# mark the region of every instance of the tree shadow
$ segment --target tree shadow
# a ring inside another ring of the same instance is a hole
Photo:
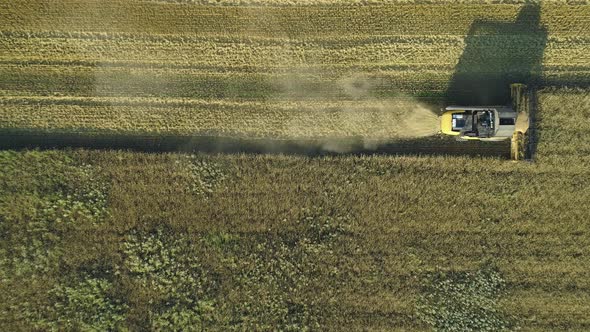
[[[482,20],[477,20],[473,23],[465,40],[465,49],[455,69],[446,93],[446,105],[507,105],[511,104],[509,84],[514,83],[523,83],[533,88],[541,83],[542,61],[548,35],[547,29],[540,24],[540,6],[533,4],[524,4],[514,22],[502,22]]]

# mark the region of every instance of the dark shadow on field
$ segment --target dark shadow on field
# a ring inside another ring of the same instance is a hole
[[[277,154],[296,155],[313,157],[333,155],[360,155],[369,154],[398,155],[438,155],[481,156],[509,158],[509,142],[457,142],[454,138],[437,136],[427,137],[419,139],[402,140],[387,142],[369,142],[360,138],[317,139],[295,140],[281,140],[229,137],[201,136],[164,136],[76,133],[48,133],[19,130],[5,130],[0,130],[0,149],[4,150],[37,149],[55,149],[80,148],[104,150],[113,149],[120,149],[144,152],[192,152],[238,154],[244,153],[259,154]]]
[[[465,40],[465,49],[456,67],[446,93],[446,104],[465,105],[510,105],[510,83],[523,83],[533,88],[541,83],[542,61],[548,35],[547,30],[540,24],[540,6],[533,4],[526,4],[521,8],[515,22],[501,22],[478,20],[473,23]]]
[[[528,158],[533,159],[538,141],[535,128],[536,110],[536,90],[542,83],[542,62],[548,36],[546,28],[542,26],[540,21],[541,9],[539,5],[533,4],[525,4],[520,10],[515,22],[499,22],[478,20],[473,23],[465,40],[465,49],[458,63],[446,93],[446,105],[511,105],[510,83],[522,83],[527,85],[530,92],[530,117],[532,125],[529,134]]]

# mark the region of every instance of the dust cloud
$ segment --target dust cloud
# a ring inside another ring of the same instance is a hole
[[[319,139],[322,149],[329,152],[346,153],[361,149],[376,150],[379,146],[401,140],[410,140],[435,135],[439,132],[439,119],[436,113],[426,105],[409,96],[393,91],[387,85],[378,73],[359,70],[341,70],[342,66],[319,53],[306,52],[304,43],[313,41],[303,41],[291,39],[288,31],[281,30],[283,18],[273,15],[270,11],[260,8],[258,18],[247,27],[256,31],[265,22],[273,22],[276,29],[273,33],[284,40],[284,46],[274,56],[283,60],[279,63],[269,63],[270,82],[278,92],[267,100],[278,103],[289,102],[299,106],[292,111],[294,115],[283,123],[286,136],[293,140],[301,139],[301,145],[308,145],[311,139]],[[361,144],[351,142],[350,138],[360,139]],[[389,96],[377,95],[376,91],[384,92]]]
[[[294,111],[294,117],[285,124],[285,131],[290,138],[319,138],[323,150],[330,152],[343,153],[353,152],[360,148],[364,150],[375,150],[381,145],[393,143],[396,141],[416,139],[438,134],[439,128],[439,118],[429,107],[409,96],[398,95],[394,98],[379,98],[373,95],[375,90],[381,84],[380,80],[365,73],[348,73],[339,77],[325,79],[321,77],[324,73],[311,74],[307,68],[283,77],[278,83],[282,92],[277,98],[281,100],[287,99],[299,104],[300,108]],[[352,137],[359,138],[362,144],[352,144],[346,139]]]
[[[319,144],[321,150],[337,153],[347,153],[359,150],[376,150],[379,146],[403,140],[410,140],[435,135],[439,130],[439,121],[437,116],[429,107],[409,96],[401,95],[390,91],[378,74],[371,72],[341,70],[341,66],[317,54],[317,59],[307,52],[301,41],[289,39],[289,34],[277,28],[276,38],[284,40],[283,45],[272,57],[284,60],[279,63],[269,62],[268,68],[261,69],[261,74],[266,74],[274,92],[260,100],[280,104],[295,105],[291,114],[279,124],[283,135],[279,138],[306,147],[317,148]],[[174,93],[170,75],[136,73],[137,69],[120,66],[112,68],[106,58],[95,67],[94,96],[132,96],[143,95],[164,96]],[[244,33],[258,30],[264,21],[277,22],[271,26],[282,27],[283,18],[272,15],[270,11],[261,8],[259,17],[245,23]],[[271,137],[264,139],[268,151],[276,151],[284,142],[274,144]],[[259,119],[270,127],[276,126],[277,119]]]

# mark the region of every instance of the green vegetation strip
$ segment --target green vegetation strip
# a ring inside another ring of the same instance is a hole
[[[495,159],[412,157],[354,157],[218,156],[78,151],[0,152],[0,231],[4,240],[0,244],[1,325],[10,330],[66,328],[77,329],[181,329],[185,330],[302,329],[338,330],[345,325],[352,328],[397,329],[445,328],[488,330],[519,327],[523,329],[587,329],[587,299],[583,295],[590,285],[587,276],[589,248],[586,223],[588,192],[581,189],[589,175],[587,168],[572,165],[560,169],[548,164],[511,163]]]

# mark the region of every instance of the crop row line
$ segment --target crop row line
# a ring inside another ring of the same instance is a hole
[[[58,41],[66,39],[94,41],[120,41],[166,43],[224,43],[233,44],[280,45],[311,46],[315,45],[328,48],[332,44],[340,45],[347,44],[406,43],[412,44],[419,40],[424,43],[443,42],[462,42],[464,35],[377,35],[373,34],[344,36],[340,35],[311,36],[303,38],[260,36],[234,36],[225,34],[201,36],[176,34],[159,34],[112,32],[103,32],[47,31],[4,30],[0,30],[0,37],[4,43],[6,39],[25,39],[34,43],[38,39],[54,39]],[[553,38],[576,39],[585,37],[579,36],[557,36]]]

